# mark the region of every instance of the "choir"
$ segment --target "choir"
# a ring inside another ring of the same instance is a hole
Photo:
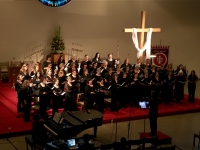
[[[122,65],[120,65],[118,60],[114,59],[112,54],[108,54],[108,58],[103,60],[100,57],[100,53],[96,53],[94,58],[90,60],[88,55],[86,55],[83,61],[79,63],[77,60],[75,55],[72,55],[70,60],[66,63],[62,54],[56,63],[52,63],[50,55],[47,55],[46,59],[43,63],[41,69],[37,63],[29,75],[27,64],[23,64],[15,84],[15,88],[18,99],[17,109],[19,113],[24,112],[24,121],[30,121],[30,115],[31,99],[34,97],[39,97],[40,114],[43,119],[45,117],[47,109],[52,108],[53,114],[59,110],[62,106],[65,110],[73,112],[77,109],[77,93],[84,93],[84,109],[87,113],[91,113],[91,109],[96,109],[104,113],[104,100],[106,93],[110,93],[111,103],[111,111],[116,111],[120,108],[123,109],[129,104],[136,106],[138,106],[139,101],[149,99],[151,96],[151,90],[155,91],[158,96],[158,101],[168,104],[175,98],[176,102],[180,103],[183,98],[184,92],[184,85],[188,79],[189,102],[194,102],[195,91],[198,78],[193,70],[188,77],[187,72],[181,64],[174,70],[171,63],[167,67],[163,66],[159,68],[151,65],[151,60],[147,59],[145,63],[141,63],[139,58],[133,66],[127,57]]]

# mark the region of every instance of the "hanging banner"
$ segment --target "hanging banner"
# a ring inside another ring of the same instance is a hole
[[[156,66],[157,67],[161,67],[161,65],[164,65],[166,68],[168,64],[168,62],[169,46],[151,46],[151,55],[155,55],[157,57],[153,57],[152,60],[152,64]]]

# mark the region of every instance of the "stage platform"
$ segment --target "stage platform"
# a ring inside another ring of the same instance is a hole
[[[15,91],[10,85],[8,86],[3,85],[5,86],[0,85],[0,137],[5,137],[30,133],[32,126],[32,122],[24,122],[23,119],[23,114],[18,114],[17,111],[17,99]],[[124,109],[120,109],[117,114],[117,112],[112,112],[108,109],[106,109],[104,114],[103,117],[103,122],[104,124],[118,121],[119,122],[131,120],[134,120],[148,118],[148,110],[146,110],[134,107],[133,108],[129,107],[128,107]],[[187,101],[187,97],[185,94],[185,99],[179,104],[178,104],[172,101],[170,105],[160,104],[159,103],[158,109],[159,113],[159,117],[187,113],[199,112],[200,110],[200,99],[196,99],[196,103],[188,103]],[[48,113],[51,114],[51,110],[49,110]],[[130,115],[131,112],[131,117]]]
[[[169,136],[159,131],[157,131],[157,143],[155,144],[160,145],[162,145],[171,144],[172,140],[173,139]],[[140,133],[140,138],[151,138],[152,136],[151,137],[149,132],[144,132],[146,133]]]

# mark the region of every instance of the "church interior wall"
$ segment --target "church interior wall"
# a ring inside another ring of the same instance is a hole
[[[194,69],[200,77],[200,70],[198,66],[200,65],[199,57],[200,37],[200,22],[199,18],[200,10],[200,1],[194,0],[167,0],[169,1],[163,0],[120,0],[116,1],[108,0],[95,1],[81,0],[74,0],[69,4],[60,8],[53,8],[45,6],[37,1],[28,0],[24,1],[17,0],[15,1],[0,1],[0,61],[12,61],[14,56],[17,61],[27,60],[31,59],[36,61],[36,56],[28,57],[32,52],[40,49],[44,49],[43,53],[38,53],[37,57],[38,61],[43,61],[45,57],[50,51],[50,46],[51,40],[54,35],[54,28],[59,25],[61,26],[61,34],[65,41],[67,50],[73,47],[84,51],[77,56],[81,58],[86,54],[88,54],[90,58],[94,56],[96,52],[100,52],[102,57],[106,57],[107,53],[113,53],[115,59],[117,56],[117,41],[119,41],[120,57],[122,61],[128,56],[133,64],[136,60],[136,50],[134,47],[131,37],[131,33],[124,33],[122,28],[140,27],[140,14],[142,10],[146,10],[146,27],[158,27],[163,30],[159,33],[152,33],[152,45],[160,45],[160,40],[162,45],[170,46],[169,61],[173,63],[175,67],[181,63],[186,66],[189,71]],[[72,43],[83,45],[83,46],[72,45]]]

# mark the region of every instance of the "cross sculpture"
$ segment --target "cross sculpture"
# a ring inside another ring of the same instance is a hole
[[[142,49],[144,45],[144,34],[145,32],[149,32],[150,28],[145,28],[145,25],[146,13],[147,12],[143,11],[141,13],[141,28],[136,28],[136,31],[139,32],[140,32],[139,41],[139,48]],[[129,32],[133,33],[134,29],[132,28],[126,28],[125,27],[124,32]],[[152,28],[152,32],[161,32],[161,28]],[[140,58],[140,59],[142,63],[143,58],[143,54]]]

